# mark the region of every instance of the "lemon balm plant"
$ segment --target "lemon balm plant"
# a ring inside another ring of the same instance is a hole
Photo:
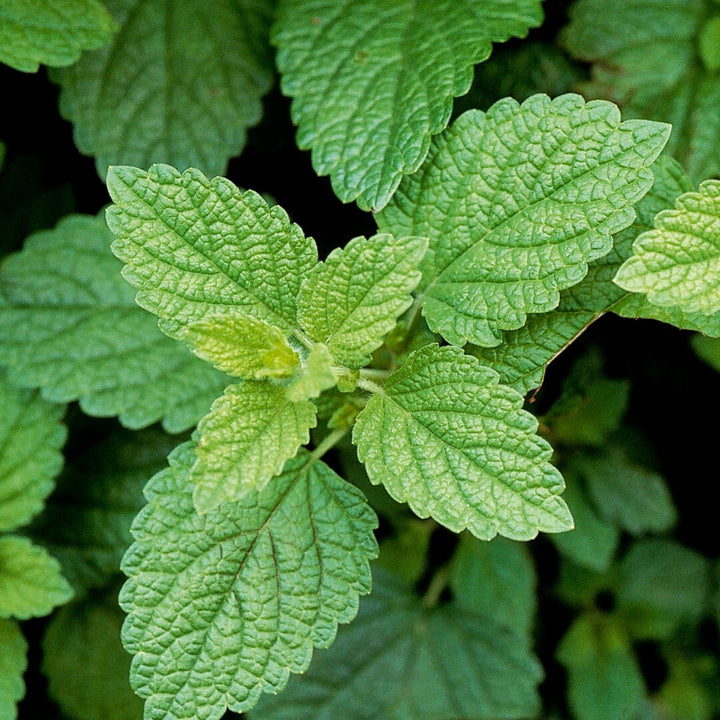
[[[714,716],[716,655],[699,631],[714,611],[711,561],[671,536],[678,519],[671,492],[629,418],[630,384],[604,373],[601,349],[577,354],[559,392],[537,410],[532,401],[549,364],[603,314],[651,319],[696,332],[695,349],[707,363],[719,362],[720,181],[712,179],[718,118],[704,106],[715,87],[716,2],[663,7],[650,31],[700,58],[673,66],[676,73],[704,73],[690,104],[702,119],[672,130],[677,117],[655,112],[648,74],[612,85],[605,58],[641,70],[621,14],[611,22],[595,0],[577,1],[559,39],[574,55],[599,62],[583,86],[583,69],[549,41],[517,41],[488,61],[493,46],[543,26],[543,8],[537,0],[438,2],[314,0],[184,2],[67,0],[58,4],[38,1],[0,4],[0,59],[24,73],[48,63],[79,150],[93,156],[111,203],[95,215],[70,213],[52,230],[36,233],[0,266],[0,386],[8,408],[0,466],[0,666],[0,713],[15,718],[28,651],[19,621],[56,610],[44,629],[41,666],[50,695],[68,717],[221,718],[228,710],[258,718],[523,718],[628,719]],[[297,131],[296,140],[339,199],[366,210],[375,232],[355,236],[320,259],[315,241],[272,199],[222,177],[259,117],[276,70]],[[539,597],[530,550],[537,543],[554,557],[553,597],[573,619],[554,627],[551,614],[535,616]],[[65,467],[60,475],[63,403],[74,402]],[[544,667],[562,678],[559,696],[538,692]],[[661,659],[659,680],[647,669],[647,647]],[[124,428],[89,424],[87,417],[117,417]],[[540,654],[533,653],[534,627],[547,628]],[[70,681],[78,666],[92,674],[92,684]],[[468,94],[466,111],[452,115],[454,98]],[[639,3],[627,3],[623,13],[644,13]]]

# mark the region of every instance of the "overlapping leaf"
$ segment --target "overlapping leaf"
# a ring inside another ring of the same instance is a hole
[[[0,403],[2,410],[0,417],[0,531],[11,530],[25,524],[42,509],[44,501],[54,486],[54,479],[62,467],[63,459],[60,450],[66,438],[66,428],[61,422],[65,407],[42,400],[36,392],[17,389],[8,383],[4,373],[0,372]]]
[[[502,42],[513,36],[522,37],[543,19],[539,0],[495,0],[480,3],[469,0],[432,0],[392,2],[373,0],[360,3],[349,0],[285,0],[280,3],[272,42],[278,47],[277,63],[282,77],[282,91],[293,98],[292,116],[298,126],[297,143],[302,149],[312,149],[313,166],[320,175],[330,175],[335,192],[342,201],[357,200],[362,207],[379,209],[386,205],[404,174],[414,172],[426,156],[432,136],[443,130],[450,117],[453,98],[466,92],[471,85],[473,65],[489,56],[493,42]]]
[[[376,571],[372,595],[363,600],[358,617],[349,627],[341,629],[336,641],[328,651],[317,653],[307,675],[292,678],[284,692],[275,697],[266,697],[251,716],[253,720],[334,720],[341,717],[347,720],[405,720],[409,718],[444,720],[449,717],[487,719],[527,717],[535,715],[538,703],[536,688],[542,674],[540,666],[517,635],[494,621],[451,604],[428,610],[391,576]]]
[[[0,61],[24,72],[36,72],[41,64],[56,66],[67,66],[78,60],[82,51],[99,48],[109,43],[115,24],[100,0],[0,0]]]
[[[617,273],[615,282],[627,291],[645,293],[651,303],[661,306],[677,306],[689,313],[697,312],[707,315],[720,313],[720,292],[718,280],[720,276],[720,181],[709,180],[701,184],[699,191],[686,193],[677,200],[674,210],[667,210],[656,216],[653,230],[649,230],[638,237],[633,244],[634,255],[626,260]]]
[[[394,238],[388,235],[376,235],[368,239],[355,237],[345,247],[334,250],[324,262],[317,265],[307,276],[302,284],[298,301],[298,318],[304,329],[314,340],[324,343],[339,362],[350,368],[361,368],[369,362],[372,352],[380,346],[384,337],[394,326],[399,315],[412,304],[410,293],[419,282],[421,277],[417,268],[427,245],[424,238]]]
[[[23,675],[27,665],[27,645],[19,625],[13,620],[0,619],[0,717],[13,720],[17,717],[16,704],[24,695],[25,689]]]
[[[536,434],[537,420],[522,409],[522,398],[516,391],[499,384],[497,374],[457,348],[429,345],[411,354],[404,365],[387,380],[381,394],[373,396],[356,420],[353,438],[373,484],[381,483],[396,500],[407,503],[422,518],[430,516],[455,532],[466,528],[481,539],[490,539],[498,533],[513,539],[531,539],[538,531],[557,532],[572,528],[570,513],[560,497],[564,484],[559,472],[548,462],[553,450]]]
[[[422,169],[404,180],[390,205],[378,217],[380,229],[397,235],[427,235],[431,242],[422,264],[424,299],[423,312],[431,328],[455,344],[499,345],[503,331],[521,328],[529,313],[548,312],[559,305],[560,291],[579,283],[588,273],[588,263],[604,256],[613,248],[611,235],[629,226],[634,218],[633,206],[652,186],[653,175],[649,168],[665,144],[670,129],[666,125],[644,121],[621,121],[617,107],[601,100],[586,104],[580,96],[569,94],[553,99],[536,94],[520,105],[508,98],[497,103],[486,113],[471,110],[459,117],[448,131],[435,140]]]
[[[193,506],[189,472],[195,458],[192,445],[181,445],[170,457],[170,467],[154,477],[145,488],[149,503],[132,527],[136,540],[124,559],[123,567],[129,578],[121,593],[121,605],[129,615],[123,629],[123,643],[135,656],[130,679],[137,694],[147,699],[146,715],[169,718],[220,718],[227,708],[239,712],[253,707],[262,691],[277,692],[283,688],[290,672],[302,672],[308,667],[313,646],[328,646],[335,637],[338,622],[349,622],[356,614],[358,595],[370,591],[369,559],[378,551],[372,532],[377,520],[359,491],[342,480],[321,461],[312,462],[305,452],[288,462],[283,473],[260,493],[250,493],[235,503],[226,503],[200,517]]]
[[[82,153],[95,155],[98,172],[104,178],[109,164],[129,164],[147,167],[154,162],[167,162],[181,168],[198,167],[211,174],[224,174],[229,158],[240,153],[245,143],[247,128],[259,122],[262,110],[260,100],[272,84],[272,61],[267,40],[272,9],[270,0],[174,0],[171,4],[158,0],[106,0],[107,6],[121,27],[110,47],[84,56],[76,65],[57,74],[62,88],[59,106],[63,115],[75,124],[75,142]]]
[[[195,357],[179,343],[172,342],[158,331],[155,319],[135,306],[132,289],[119,274],[121,266],[109,251],[112,237],[101,217],[75,216],[64,219],[55,230],[38,233],[29,239],[24,250],[6,259],[0,271],[0,291],[6,303],[0,305],[0,362],[9,365],[8,376],[15,384],[42,388],[44,397],[60,403],[79,399],[82,408],[91,415],[118,415],[122,423],[133,429],[162,420],[167,430],[177,433],[195,424],[228,382],[226,377]]]
[[[642,0],[581,0],[573,5],[570,24],[562,35],[565,45],[578,58],[593,62],[591,81],[582,86],[583,94],[592,97],[608,97],[620,103],[628,116],[648,118],[672,123],[673,130],[668,149],[680,160],[695,183],[720,173],[720,116],[716,110],[720,101],[720,78],[707,47],[703,49],[704,30],[718,14],[717,3],[712,0],[671,0],[649,3]]]
[[[113,167],[108,175],[108,189],[115,204],[107,212],[108,225],[116,236],[112,251],[127,264],[123,276],[139,289],[136,302],[160,317],[160,327],[172,337],[180,337],[184,326],[225,310],[245,312],[285,331],[296,328],[296,297],[304,276],[317,263],[317,251],[313,240],[306,237],[279,206],[269,207],[265,200],[252,191],[242,192],[222,177],[210,180],[193,168],[182,173],[166,165],[155,165],[148,171],[127,167]]]
[[[265,383],[248,381],[239,385],[230,385],[222,397],[215,401],[208,415],[199,423],[198,430],[201,438],[196,451],[198,458],[192,469],[190,479],[196,486],[192,497],[199,513],[206,513],[226,500],[234,500],[253,490],[261,491],[272,477],[281,471],[286,460],[295,456],[299,447],[309,442],[309,429],[316,425],[316,408],[311,402],[304,400],[293,402],[287,398],[284,387]]]

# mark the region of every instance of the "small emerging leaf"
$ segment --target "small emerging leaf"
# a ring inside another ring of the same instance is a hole
[[[222,397],[215,401],[209,414],[199,423],[198,430],[201,439],[196,449],[197,459],[191,471],[190,478],[195,485],[193,497],[197,510],[202,514],[209,512],[226,500],[236,500],[252,490],[261,491],[272,477],[281,471],[286,460],[293,457],[300,446],[309,441],[309,429],[316,424],[316,410],[313,404],[305,400],[294,402],[288,399],[284,387],[262,382],[247,381],[239,385],[230,385]]]
[[[286,389],[286,397],[293,402],[298,402],[318,397],[324,390],[334,387],[338,381],[333,368],[333,359],[327,347],[322,344],[315,344],[305,360],[302,368]]]

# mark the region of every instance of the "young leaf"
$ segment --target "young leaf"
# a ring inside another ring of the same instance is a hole
[[[457,348],[428,345],[410,355],[403,366],[386,381],[381,393],[372,397],[355,422],[353,441],[374,485],[381,483],[398,502],[407,502],[415,513],[423,518],[430,516],[456,533],[466,528],[480,539],[490,539],[498,533],[513,539],[528,540],[540,531],[557,532],[572,529],[572,518],[560,495],[564,486],[561,475],[549,462],[553,449],[536,434],[537,420],[522,409],[522,396],[499,383],[497,374]]]
[[[226,316],[220,315],[189,324],[184,328],[183,337],[192,347],[195,354],[231,375],[250,380],[258,380],[269,377],[284,378],[292,376],[300,363],[299,355],[289,344],[281,331],[259,319],[240,313],[233,313]]]
[[[362,601],[357,619],[350,626],[341,629],[335,642],[329,650],[316,654],[308,672],[304,676],[291,678],[286,689],[276,697],[266,696],[251,716],[253,720],[346,720],[404,720],[411,718],[442,720],[449,718],[514,718],[534,716],[538,705],[536,686],[543,674],[538,662],[515,633],[487,618],[462,609],[453,603],[428,610],[405,587],[387,573],[374,569],[373,593]]]
[[[0,619],[0,717],[9,720],[15,720],[17,716],[16,703],[25,695],[25,687],[23,676],[27,666],[27,644],[18,623],[12,620]]]
[[[172,337],[182,337],[183,327],[226,310],[251,314],[283,331],[296,328],[296,298],[303,278],[318,261],[314,240],[306,237],[279,206],[269,207],[264,199],[252,191],[242,192],[225,178],[208,179],[197,170],[191,169],[181,173],[168,165],[154,165],[148,172],[130,167],[114,167],[108,172],[107,185],[114,203],[107,211],[108,225],[117,237],[111,249],[126,265],[124,277],[139,289],[136,302],[160,317],[160,327]]]
[[[703,53],[703,29],[718,12],[717,4],[703,0],[666,0],[650,3],[643,0],[581,0],[572,5],[571,22],[562,35],[563,44],[577,57],[593,63],[591,81],[582,85],[583,95],[609,97],[622,104],[628,116],[649,118],[673,123],[673,130],[668,149],[680,160],[694,182],[717,175],[720,171],[720,117],[716,111],[720,100],[720,75],[707,64],[708,54]]]
[[[709,315],[720,312],[720,291],[717,280],[720,269],[720,181],[708,180],[700,185],[699,192],[689,192],[678,198],[674,210],[663,211],[655,218],[655,228],[640,235],[633,245],[634,254],[619,268],[615,282],[627,291],[645,293],[651,303],[662,306],[679,306],[687,312],[698,312]]]
[[[142,703],[132,691],[128,683],[130,660],[120,641],[120,629],[124,617],[112,595],[98,599],[65,605],[50,621],[42,641],[43,654],[42,671],[48,680],[48,694],[58,703],[64,714],[77,720],[139,720],[142,716]]]
[[[513,36],[524,37],[530,27],[538,26],[543,18],[539,0],[490,1],[480,4],[467,0],[425,0],[421,2],[370,0],[361,3],[343,0],[328,4],[325,0],[285,0],[280,4],[273,32],[283,92],[293,98],[292,117],[298,127],[297,142],[300,149],[312,149],[312,162],[319,175],[330,175],[335,193],[345,202],[357,199],[362,208],[384,208],[404,174],[415,172],[427,154],[431,137],[444,129],[449,119],[453,97],[466,93],[472,81],[472,66],[490,56],[493,42],[502,42]]]
[[[59,563],[41,548],[32,544],[27,538],[13,535],[0,536],[0,618],[14,617],[21,620],[33,617],[47,615],[53,608],[66,602],[72,598],[73,590],[61,574]]]
[[[122,423],[134,430],[161,420],[168,431],[177,433],[194,425],[208,410],[211,403],[228,383],[228,378],[191,355],[181,344],[169,340],[158,331],[155,319],[135,306],[132,289],[120,275],[121,264],[113,257],[109,247],[112,238],[102,217],[75,215],[64,219],[54,230],[41,232],[29,238],[23,251],[6,258],[0,270],[0,293],[6,304],[0,303],[0,362],[9,365],[8,376],[14,384],[42,388],[43,396],[56,402],[78,400],[86,413],[99,416],[118,415]]]
[[[272,477],[281,471],[286,461],[295,455],[299,447],[309,441],[309,429],[316,425],[316,412],[314,404],[305,400],[294,402],[287,398],[284,387],[261,382],[248,381],[238,385],[231,385],[225,390],[225,394],[214,402],[209,414],[199,423],[198,430],[200,440],[196,450],[197,460],[191,470],[190,479],[195,485],[193,499],[198,512],[203,514],[212,510],[225,500],[236,500],[252,490],[261,491]]]
[[[42,400],[36,392],[17,389],[8,383],[4,373],[0,371],[0,403],[2,410],[0,417],[0,531],[12,530],[25,524],[42,509],[45,499],[54,486],[54,479],[62,467],[63,459],[60,449],[65,441],[67,432],[61,421],[65,408]]]
[[[74,139],[81,152],[96,156],[96,168],[103,179],[110,164],[124,164],[146,167],[155,162],[166,162],[181,168],[198,167],[210,174],[224,174],[229,158],[239,154],[245,144],[247,128],[258,123],[262,114],[261,97],[270,89],[273,77],[270,50],[267,38],[272,12],[271,0],[175,0],[169,4],[155,0],[105,0],[121,28],[108,48],[84,55],[78,63],[56,75],[61,85],[60,112],[74,124]]]
[[[333,370],[334,361],[327,347],[322,344],[315,344],[305,359],[302,369],[293,379],[286,389],[286,397],[293,402],[300,402],[317,397],[325,390],[334,387],[338,380]]]
[[[226,503],[202,517],[194,510],[189,472],[195,458],[192,444],[183,444],[170,455],[170,467],[151,479],[145,491],[150,504],[136,518],[133,530],[136,541],[124,558],[123,569],[129,577],[120,595],[121,606],[129,615],[123,628],[124,646],[135,655],[130,680],[138,695],[147,699],[146,715],[179,720],[190,717],[219,718],[227,708],[239,713],[254,706],[262,692],[278,692],[285,686],[290,672],[303,672],[309,664],[313,646],[327,647],[334,639],[338,622],[349,622],[357,612],[358,595],[370,592],[369,560],[378,553],[372,530],[377,520],[359,491],[339,478],[328,466],[303,452],[288,462],[283,473],[260,493],[250,493],[235,503]]]
[[[611,234],[626,228],[634,218],[633,204],[645,195],[652,185],[650,166],[666,143],[670,127],[647,121],[621,121],[618,109],[613,104],[597,100],[586,104],[580,96],[568,93],[551,101],[546,95],[533,95],[521,105],[509,98],[496,103],[487,113],[469,111],[459,117],[448,131],[435,140],[422,169],[404,180],[390,205],[377,217],[380,229],[395,234],[428,236],[431,243],[421,266],[425,297],[423,312],[431,329],[455,344],[499,345],[503,331],[521,328],[529,313],[548,312],[559,305],[560,291],[580,282],[588,273],[588,263],[607,254],[612,247]]]
[[[368,239],[362,237],[351,240],[345,247],[334,250],[323,263],[318,264],[304,279],[298,299],[298,320],[310,337],[325,344],[336,359],[348,368],[360,368],[369,363],[372,353],[380,346],[385,335],[395,326],[397,317],[411,305],[412,299],[410,294],[422,277],[417,269],[428,242],[423,238],[394,238],[388,235],[376,235]]]
[[[37,71],[40,64],[55,66],[67,66],[78,60],[82,51],[99,48],[108,43],[115,28],[113,20],[99,0],[0,0],[0,61],[18,70],[31,73]]]

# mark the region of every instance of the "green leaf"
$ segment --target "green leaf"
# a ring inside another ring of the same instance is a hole
[[[300,149],[312,149],[313,166],[319,175],[330,175],[334,191],[345,202],[357,199],[361,207],[379,209],[386,205],[404,174],[415,172],[427,154],[431,136],[443,131],[449,120],[453,97],[464,94],[470,88],[473,65],[489,57],[493,43],[527,35],[528,29],[542,23],[542,11],[539,0],[486,1],[480,4],[467,0],[433,0],[390,2],[383,0],[367,0],[361,3],[341,0],[329,4],[326,0],[284,0],[279,6],[273,36],[283,92],[293,98],[292,117],[298,127],[297,142]]]
[[[575,720],[626,720],[633,718],[640,707],[645,694],[644,681],[628,639],[623,630],[612,617],[586,613],[577,618],[563,639],[558,649],[557,656],[568,672],[568,698]]]
[[[0,417],[0,531],[12,530],[25,524],[42,509],[45,499],[54,486],[54,479],[62,467],[63,459],[60,451],[65,441],[67,432],[61,421],[65,408],[42,400],[36,392],[18,389],[8,383],[4,372],[0,371],[0,403],[2,410]]]
[[[381,540],[379,557],[377,564],[407,584],[412,585],[421,580],[427,566],[429,545],[435,525],[431,522],[423,521],[413,517],[408,517],[394,524],[392,535]]]
[[[154,162],[166,162],[181,168],[198,167],[210,174],[224,174],[229,158],[239,154],[246,143],[246,129],[258,123],[262,113],[261,98],[273,84],[272,61],[267,38],[272,14],[272,3],[268,0],[175,0],[170,4],[156,0],[105,0],[120,29],[109,47],[87,55],[72,67],[58,73],[57,78],[61,85],[60,112],[74,124],[74,141],[81,152],[96,156],[96,168],[103,179],[110,164],[134,165],[146,168]]]
[[[260,493],[250,493],[235,503],[226,503],[204,516],[198,516],[193,505],[189,472],[195,456],[191,444],[184,444],[170,455],[170,467],[151,479],[146,489],[149,504],[138,516],[133,528],[136,541],[124,558],[123,569],[129,577],[120,595],[121,606],[130,615],[123,628],[123,644],[135,656],[130,677],[134,690],[146,700],[146,716],[169,718],[219,718],[226,708],[239,712],[252,708],[262,692],[278,692],[284,687],[290,672],[302,672],[309,666],[313,645],[327,647],[334,639],[338,622],[349,622],[357,612],[358,595],[370,590],[369,560],[378,553],[372,531],[377,520],[359,491],[343,481],[320,460],[310,464],[307,452],[288,462],[283,473]]]
[[[536,607],[536,577],[532,559],[526,546],[504,538],[497,538],[491,542],[482,541],[464,534],[453,560],[451,581],[450,585],[455,599],[460,607],[489,619],[498,625],[513,630],[519,637],[530,638]]]
[[[699,36],[698,41],[699,52],[705,68],[710,72],[715,72],[720,69],[720,16],[716,15],[705,23]]]
[[[720,291],[717,286],[720,275],[720,181],[710,180],[701,184],[698,192],[686,193],[676,200],[675,209],[662,212],[655,219],[655,228],[640,235],[633,244],[634,255],[625,261],[615,277],[615,282],[627,291],[645,293],[651,303],[662,306],[678,306],[687,312],[698,312],[709,315],[720,312]]]
[[[47,615],[53,608],[66,602],[73,597],[73,590],[61,574],[59,563],[41,548],[32,544],[27,538],[11,535],[2,535],[0,539],[0,618],[14,617],[21,620],[33,617]]]
[[[466,528],[481,539],[490,539],[498,533],[513,539],[529,540],[540,531],[559,532],[572,528],[572,519],[560,495],[564,487],[561,475],[549,462],[553,449],[536,434],[537,420],[522,409],[522,396],[499,383],[497,374],[457,348],[428,345],[410,354],[405,364],[388,379],[380,394],[372,397],[355,422],[353,441],[374,485],[381,483],[398,502],[407,502],[416,514],[423,518],[430,516],[456,533]]]
[[[25,695],[25,687],[23,676],[27,666],[27,651],[28,647],[18,623],[11,620],[0,619],[0,717],[7,720],[15,720],[17,716],[16,703]]]
[[[177,441],[154,427],[140,432],[116,429],[85,442],[79,452],[71,453],[44,510],[24,532],[51,552],[61,563],[64,575],[79,595],[88,589],[102,586],[119,573],[122,556],[132,542],[130,527],[133,519],[144,504],[142,489],[149,477],[166,465],[166,457]]]
[[[338,380],[333,369],[333,359],[327,347],[321,344],[315,344],[304,361],[302,369],[296,375],[286,389],[286,397],[293,402],[301,402],[319,396],[322,392],[335,386]]]
[[[693,349],[698,357],[717,371],[720,372],[720,339],[705,337],[701,335],[696,335],[691,338],[691,345]]]
[[[644,0],[580,0],[573,4],[570,24],[561,36],[565,45],[577,58],[593,63],[591,81],[580,86],[585,96],[611,98],[621,104],[626,116],[648,118],[672,123],[674,129],[667,148],[685,167],[693,181],[697,182],[720,173],[720,117],[716,111],[720,100],[720,75],[705,64],[711,57],[704,48],[703,30],[717,6],[707,0],[667,0],[649,3]]]
[[[124,616],[118,607],[113,594],[104,598],[65,605],[50,621],[43,639],[42,673],[48,678],[48,693],[58,704],[65,715],[76,720],[139,720],[142,716],[142,703],[132,691],[128,682],[130,658],[120,643],[120,630]]]
[[[487,113],[469,111],[459,117],[448,131],[435,140],[422,169],[404,180],[390,205],[377,217],[380,229],[395,234],[428,236],[431,243],[421,266],[425,296],[423,312],[431,329],[455,344],[499,345],[503,331],[517,329],[525,323],[528,314],[546,312],[559,306],[560,291],[580,282],[588,273],[588,263],[607,254],[612,248],[611,234],[626,228],[634,218],[633,206],[652,186],[653,175],[649,168],[667,141],[669,126],[645,121],[620,121],[619,111],[613,104],[598,100],[586,104],[580,96],[568,93],[551,101],[546,95],[533,95],[521,105],[509,98],[496,103]]]
[[[195,354],[232,376],[253,380],[291,377],[300,363],[300,357],[289,344],[281,331],[259,319],[240,313],[232,313],[225,316],[220,315],[189,324],[184,329],[183,336],[191,345]]]
[[[209,512],[226,500],[236,500],[254,490],[261,491],[272,477],[281,471],[287,460],[296,454],[300,446],[309,442],[309,429],[316,425],[316,410],[313,403],[306,401],[292,402],[286,397],[285,388],[267,383],[250,381],[229,386],[222,397],[214,402],[210,412],[198,425],[200,440],[196,450],[197,459],[191,470],[190,479],[195,485],[193,499],[198,512],[202,514]]]
[[[132,290],[119,274],[121,266],[110,252],[111,237],[102,217],[75,215],[64,219],[54,230],[41,232],[29,238],[23,251],[6,258],[0,271],[0,293],[6,304],[0,303],[0,362],[9,365],[8,377],[14,384],[42,388],[43,397],[56,402],[79,400],[84,412],[97,416],[118,415],[122,424],[134,429],[162,420],[167,431],[180,432],[195,424],[226,385],[228,378],[192,356],[181,344],[170,341],[159,332],[154,317],[137,309]]]
[[[361,237],[352,239],[345,247],[333,250],[326,260],[315,267],[304,279],[298,299],[298,320],[311,338],[325,344],[336,359],[348,368],[359,368],[368,364],[372,354],[382,343],[384,336],[395,326],[397,318],[412,304],[411,293],[422,277],[417,269],[427,246],[425,238],[395,238],[389,235],[376,235],[368,239]]]
[[[445,720],[449,717],[483,719],[534,717],[538,704],[536,686],[543,674],[539,664],[516,634],[491,620],[464,610],[453,603],[428,610],[402,585],[386,573],[375,571],[373,593],[362,601],[358,617],[348,628],[342,628],[335,643],[328,651],[316,654],[310,669],[304,676],[291,678],[285,691],[274,697],[266,696],[252,715],[252,720],[373,720],[406,720],[411,717],[426,720]]]
[[[130,167],[113,167],[108,174],[108,189],[115,204],[107,210],[108,226],[117,235],[112,250],[125,264],[124,277],[139,289],[136,302],[160,317],[160,327],[172,337],[182,337],[183,327],[224,311],[238,311],[253,315],[285,332],[296,328],[296,298],[303,278],[318,261],[314,240],[306,237],[279,206],[269,207],[266,201],[253,191],[242,192],[228,180],[221,178],[208,179],[199,171],[191,169],[181,173],[166,165],[155,165],[148,172]]]
[[[0,61],[18,70],[26,72],[36,72],[41,64],[56,66],[65,66],[76,62],[83,51],[102,47],[109,42],[115,27],[113,20],[99,0],[0,0]]]

